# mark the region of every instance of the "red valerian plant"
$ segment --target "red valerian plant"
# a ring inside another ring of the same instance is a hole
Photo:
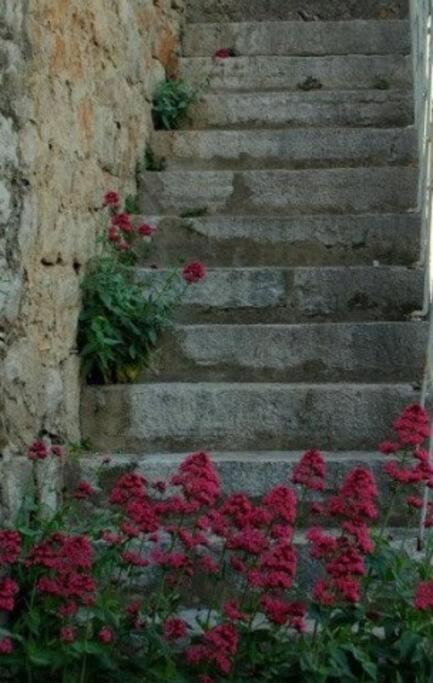
[[[238,56],[238,52],[233,48],[220,48],[214,53],[213,58],[216,59],[220,59],[222,60]]]
[[[108,191],[103,198],[104,226],[98,241],[100,253],[91,261],[89,271],[82,284],[83,302],[79,323],[78,344],[86,377],[90,383],[102,384],[135,381],[144,367],[148,365],[151,352],[155,347],[162,332],[170,323],[175,309],[185,295],[188,287],[204,280],[206,276],[206,267],[197,261],[186,265],[181,273],[174,271],[165,276],[153,273],[139,283],[134,266],[148,255],[157,228],[147,223],[140,223],[125,210],[121,209],[121,197],[116,191]],[[36,444],[33,454],[33,459],[45,459],[47,453]]]
[[[109,458],[102,456],[94,480],[74,484],[57,513],[40,515],[33,501],[26,499],[16,527],[0,531],[0,614],[0,673],[2,680],[94,683],[158,681],[213,683],[228,681],[344,680],[381,681],[430,680],[433,674],[433,541],[428,537],[423,553],[417,553],[413,517],[421,508],[412,502],[433,485],[433,472],[423,449],[430,434],[428,414],[418,406],[409,406],[393,425],[398,439],[380,447],[385,456],[381,475],[387,479],[379,493],[372,470],[361,464],[346,473],[339,485],[333,486],[322,453],[310,449],[293,468],[287,480],[254,499],[241,491],[225,495],[215,465],[205,452],[192,453],[166,481],[149,482],[140,472],[124,472],[105,493],[100,483],[108,480]],[[44,466],[36,453],[64,460],[44,439],[31,445],[28,454],[35,469]],[[424,524],[430,529],[431,515]]]

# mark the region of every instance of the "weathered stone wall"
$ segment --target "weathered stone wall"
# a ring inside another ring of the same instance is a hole
[[[94,249],[102,193],[108,189],[119,189],[124,193],[134,193],[136,161],[142,156],[151,128],[151,98],[155,84],[164,74],[164,67],[174,67],[184,0],[8,0],[0,3],[0,379],[0,449],[6,461],[37,434],[46,433],[70,440],[78,440],[79,362],[74,350],[80,299],[80,278]]]

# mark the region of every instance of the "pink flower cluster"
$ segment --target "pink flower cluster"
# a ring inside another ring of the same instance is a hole
[[[120,252],[127,252],[131,251],[134,241],[137,236],[149,238],[157,231],[155,227],[147,224],[142,224],[136,227],[132,221],[131,215],[125,212],[120,212],[121,199],[119,193],[112,191],[108,191],[104,197],[103,206],[110,210],[111,220],[107,235],[109,242]]]
[[[157,228],[146,223],[135,226],[130,214],[125,212],[120,212],[121,199],[119,193],[114,191],[110,191],[105,194],[102,206],[108,208],[110,215],[110,224],[108,228],[107,237],[109,243],[113,245],[116,251],[123,253],[133,253],[134,245],[137,237],[142,238],[149,239],[157,232]],[[198,283],[206,278],[207,272],[205,265],[198,261],[194,261],[186,264],[182,272],[182,278],[188,285]]]
[[[366,573],[365,556],[373,552],[373,544],[370,537],[369,523],[378,517],[376,502],[378,491],[371,471],[357,466],[345,479],[337,495],[333,496],[329,499],[325,514],[330,518],[338,518],[341,532],[336,537],[318,528],[311,528],[306,535],[312,546],[311,554],[316,559],[323,560],[327,578],[317,582],[314,591],[314,597],[321,605],[332,605],[341,600],[357,603],[360,599],[361,591],[360,578]]]
[[[63,455],[63,450],[61,446],[55,445],[50,444],[43,440],[35,440],[30,446],[27,454],[29,459],[33,461],[45,460],[51,456],[59,458]]]
[[[27,567],[36,567],[44,571],[43,575],[37,580],[37,589],[40,594],[57,598],[59,602],[59,613],[63,616],[75,613],[80,604],[88,606],[94,603],[96,587],[92,574],[93,558],[93,548],[87,536],[73,536],[56,533],[32,548],[26,561]]]
[[[396,436],[396,440],[389,440],[380,444],[379,449],[383,454],[393,457],[384,466],[385,473],[401,491],[405,487],[410,487],[407,491],[406,502],[409,508],[420,509],[423,504],[420,494],[420,486],[427,486],[433,489],[433,468],[429,461],[428,451],[423,447],[431,432],[429,421],[429,416],[426,410],[417,404],[413,404],[404,409],[402,413],[394,422],[393,426]],[[429,504],[426,524],[427,528],[433,526],[433,505]]]

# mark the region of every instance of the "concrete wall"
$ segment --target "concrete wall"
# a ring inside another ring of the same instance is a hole
[[[184,0],[13,0],[0,3],[0,439],[3,462],[16,455],[36,434],[47,433],[63,440],[78,440],[79,362],[74,350],[80,301],[79,280],[93,251],[99,218],[96,213],[103,192],[111,188],[134,193],[136,161],[142,156],[151,128],[150,108],[153,89],[167,67],[174,67]]]

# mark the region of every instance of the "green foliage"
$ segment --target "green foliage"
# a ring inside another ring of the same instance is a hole
[[[174,130],[178,128],[182,118],[186,115],[188,108],[197,101],[198,91],[194,89],[179,78],[168,78],[159,84],[153,98],[153,120],[156,129]]]
[[[132,267],[121,263],[114,257],[106,256],[95,259],[91,268],[82,285],[83,295],[83,303],[79,321],[78,342],[85,374],[90,383],[112,383],[120,381],[134,381],[142,368],[148,364],[149,356],[155,346],[162,331],[168,324],[174,307],[178,300],[181,289],[179,276],[172,273],[157,291],[151,284],[139,284],[134,281],[134,273]]]
[[[385,78],[379,75],[376,75],[374,80],[372,86],[374,89],[383,90],[389,90],[391,86],[390,87],[390,82]]]
[[[310,76],[303,81],[304,82],[298,83],[297,88],[304,91],[308,91],[321,89],[323,87],[321,82],[317,79],[311,76]]]
[[[138,197],[137,195],[128,195],[125,199],[125,212],[132,215],[136,215],[140,214],[139,202]]]
[[[145,151],[144,169],[147,171],[161,172],[161,171],[165,170],[166,164],[165,159],[157,157],[154,152],[151,146],[147,144]]]
[[[201,217],[207,215],[208,211],[208,207],[196,207],[198,208],[193,208],[187,209],[181,212],[180,215],[181,218],[190,218]]]

